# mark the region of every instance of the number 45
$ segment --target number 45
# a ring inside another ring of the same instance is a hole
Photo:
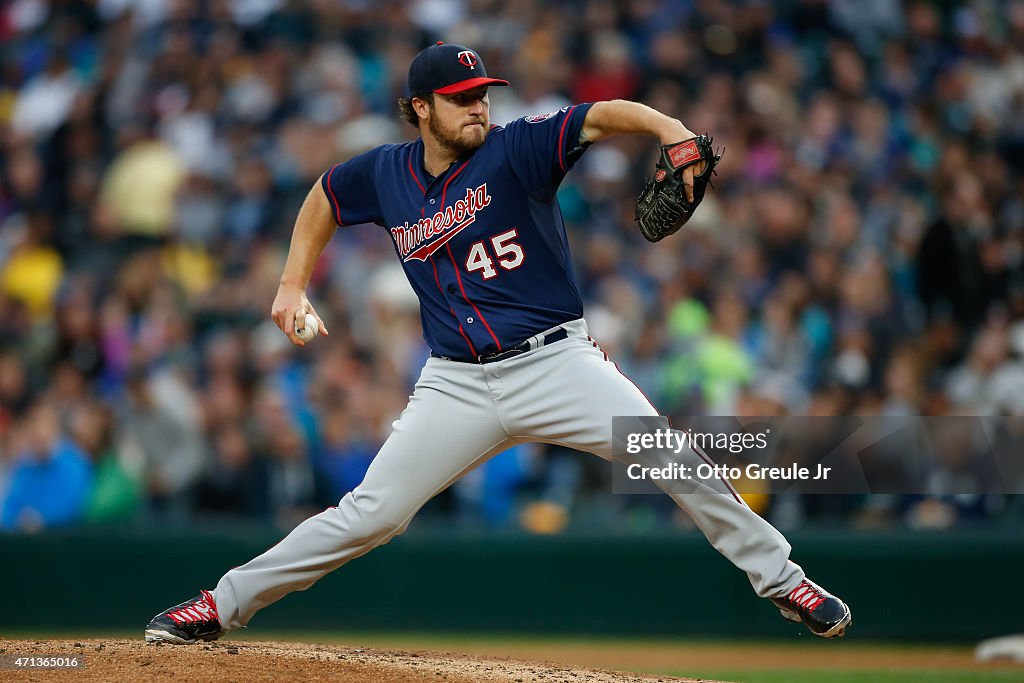
[[[491,244],[499,265],[506,270],[512,270],[522,265],[525,256],[522,247],[510,240],[518,236],[516,228],[490,238]],[[494,267],[494,263],[487,252],[484,241],[478,241],[471,246],[466,263],[467,272],[482,270],[483,279],[488,280],[499,274]]]

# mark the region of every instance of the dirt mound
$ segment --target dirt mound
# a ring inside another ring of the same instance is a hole
[[[27,681],[62,680],[84,682],[185,680],[194,681],[272,681],[390,683],[471,683],[482,682],[505,683],[562,683],[629,683],[684,682],[697,680],[570,667],[566,665],[480,657],[457,653],[418,651],[403,651],[279,642],[221,642],[183,646],[147,644],[140,640],[0,640],[0,655],[8,666],[12,656],[84,657],[85,667],[60,671],[23,669],[14,673],[9,680]]]

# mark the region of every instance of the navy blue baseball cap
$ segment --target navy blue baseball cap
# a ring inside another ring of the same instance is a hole
[[[408,71],[408,88],[411,97],[433,92],[449,95],[486,85],[508,86],[509,81],[488,77],[482,60],[476,52],[464,46],[439,42],[422,50],[413,60]]]

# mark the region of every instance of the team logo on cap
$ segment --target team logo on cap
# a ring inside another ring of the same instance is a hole
[[[476,54],[469,50],[466,50],[458,52],[457,56],[460,63],[469,68],[475,70],[475,66],[478,62],[478,58]]]

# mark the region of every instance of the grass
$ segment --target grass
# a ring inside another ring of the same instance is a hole
[[[837,670],[778,669],[770,671],[728,670],[667,671],[651,671],[647,673],[696,678],[707,678],[734,683],[940,683],[1020,683],[1024,678],[1024,671],[917,670],[913,671],[851,670]]]

